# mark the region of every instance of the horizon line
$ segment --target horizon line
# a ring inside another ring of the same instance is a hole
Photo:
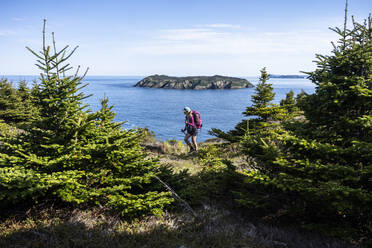
[[[202,76],[215,76],[217,75],[222,76],[226,76],[224,75],[219,74],[209,75],[185,75],[181,75],[161,74],[156,74],[158,73],[145,76],[147,75],[126,75],[120,74],[122,75],[116,74],[100,74],[86,75],[85,78],[88,77],[93,76],[102,77],[106,76],[117,77],[146,77],[154,75],[161,75],[177,77]],[[0,77],[15,76],[20,76],[18,77],[27,76],[31,76],[36,77],[41,75],[39,74],[0,74]],[[305,76],[307,75],[303,73],[293,74],[283,74],[273,73],[269,73],[269,75],[282,76]],[[227,75],[230,77],[258,77],[261,75],[257,74],[259,75]],[[74,76],[72,75],[67,75],[70,76]]]

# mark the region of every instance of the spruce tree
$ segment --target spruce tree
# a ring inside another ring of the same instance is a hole
[[[372,107],[371,93],[372,85],[371,73],[372,73],[371,47],[372,47],[371,37],[372,33],[371,20],[370,15],[363,25],[353,21],[353,30],[336,28],[332,30],[342,37],[335,45],[331,55],[317,55],[317,62],[318,68],[313,72],[309,74],[312,81],[316,86],[316,93],[307,97],[306,102],[303,106],[306,118],[311,122],[314,130],[317,134],[319,139],[340,143],[347,145],[352,145],[353,140],[371,142],[372,136],[372,129],[369,124]]]
[[[333,54],[328,56],[317,55],[318,69],[308,75],[317,86],[314,94],[301,96],[299,100],[306,119],[278,129],[273,132],[259,133],[242,141],[243,152],[247,155],[255,157],[255,165],[250,171],[246,171],[247,192],[239,200],[242,204],[251,207],[256,205],[270,212],[279,212],[288,217],[300,219],[306,226],[351,239],[371,238],[372,215],[370,209],[372,202],[372,135],[371,131],[372,109],[372,87],[371,83],[372,61],[372,20],[370,16],[362,25],[353,21],[353,28],[349,30],[334,29],[341,37],[338,43],[334,45]]]
[[[272,106],[271,101],[275,98],[275,94],[273,90],[272,84],[268,83],[269,78],[269,74],[266,72],[266,68],[261,69],[261,75],[259,79],[259,82],[255,89],[256,93],[256,94],[252,96],[252,100],[253,104],[252,106],[246,108],[246,111],[242,113],[246,116],[258,116],[258,118],[265,122],[269,120],[268,119],[273,117],[272,112]]]
[[[0,118],[5,121],[9,123],[10,122],[18,122],[20,118],[19,117],[19,113],[20,112],[16,111],[19,107],[21,102],[21,100],[15,89],[13,88],[12,84],[5,79],[4,78],[0,80]]]
[[[6,78],[0,79],[0,119],[4,121],[9,124],[17,126],[22,128],[28,123],[32,121],[32,119],[36,118],[38,114],[38,110],[35,106],[33,102],[33,98],[30,90],[26,87],[26,83],[23,81],[19,82],[18,88],[15,88],[12,82],[10,82]]]
[[[286,94],[286,98],[281,100],[280,102],[280,106],[287,110],[288,114],[292,116],[296,114],[299,110],[297,106],[297,103],[295,98],[294,97],[294,92],[291,90]]]
[[[106,205],[119,211],[125,216],[136,216],[150,213],[159,214],[165,206],[172,202],[168,192],[158,192],[154,187],[154,181],[158,165],[154,160],[148,159],[139,144],[141,133],[136,130],[128,130],[122,129],[122,123],[117,123],[113,121],[115,114],[105,98],[99,111],[92,113],[82,101],[87,97],[81,90],[85,85],[81,82],[86,73],[82,76],[78,75],[79,67],[76,73],[70,76],[66,75],[71,69],[67,61],[77,48],[67,53],[68,45],[61,50],[57,50],[53,35],[53,47],[45,45],[45,23],[44,21],[43,36],[43,47],[41,52],[37,53],[28,48],[38,59],[38,66],[41,70],[39,87],[34,87],[33,92],[36,104],[40,110],[40,115],[38,119],[33,121],[25,133],[13,138],[5,137],[1,139],[2,145],[0,149],[0,198],[2,207],[7,207],[23,201],[34,201],[46,198],[50,198],[74,204],[95,205]]]
[[[277,105],[272,103],[275,96],[273,89],[272,84],[268,83],[269,78],[269,74],[266,72],[266,68],[262,68],[260,77],[259,82],[255,89],[256,94],[252,95],[252,106],[247,107],[243,114],[250,119],[243,120],[236,125],[234,129],[227,132],[226,133],[221,130],[214,128],[210,131],[210,134],[229,141],[234,142],[240,141],[244,137],[252,132],[255,132],[260,129],[275,125],[275,121],[278,121],[286,117],[286,113],[285,109]]]

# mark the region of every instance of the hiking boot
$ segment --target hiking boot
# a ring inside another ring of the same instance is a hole
[[[189,155],[190,154],[192,153],[195,152],[195,149],[190,147]]]

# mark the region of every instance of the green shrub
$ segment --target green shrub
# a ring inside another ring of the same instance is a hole
[[[147,128],[138,128],[138,132],[139,130],[142,134],[141,143],[153,143],[157,142],[156,135],[155,133]]]
[[[224,155],[218,146],[214,145],[210,145],[199,148],[196,159],[198,164],[203,168],[196,173],[191,175],[185,171],[183,171],[184,177],[177,192],[180,196],[192,205],[198,205],[222,200],[225,203],[231,203],[232,195],[231,193],[239,180],[237,177],[242,177],[235,172],[235,168],[229,160],[224,158]]]
[[[197,155],[198,155],[199,163],[202,166],[203,170],[209,171],[209,170],[218,172],[227,168],[226,161],[225,159],[221,158],[221,151],[214,145],[208,145],[208,146],[200,148]]]
[[[18,88],[15,88],[11,82],[4,78],[0,79],[0,120],[2,120],[9,124],[16,125],[22,128],[33,120],[37,118],[38,114],[38,109],[33,102],[34,98],[30,90],[26,87],[26,83],[23,81],[19,82]]]

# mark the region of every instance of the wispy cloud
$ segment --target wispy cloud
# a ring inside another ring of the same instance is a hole
[[[213,29],[201,28],[192,28],[188,29],[176,29],[160,30],[149,40],[140,44],[136,44],[134,51],[157,55],[241,55],[250,56],[248,55],[270,54],[299,54],[303,53],[310,54],[317,52],[329,51],[330,45],[330,41],[335,40],[335,35],[327,30],[294,31],[282,32],[227,32],[217,32]]]
[[[229,36],[232,33],[229,33],[233,31],[228,29],[235,29],[240,28],[240,25],[236,25],[219,23],[220,24],[210,24],[196,25],[196,27],[175,29],[162,29],[158,31],[154,38],[159,41],[159,40],[166,41],[184,41],[190,42],[194,41],[197,42],[201,42],[213,40],[218,39]]]
[[[0,37],[5,37],[14,35],[17,33],[13,30],[0,30]]]
[[[25,20],[25,18],[18,17],[14,17],[13,16],[12,21],[20,22]]]
[[[213,23],[211,24],[203,24],[197,25],[198,27],[211,28],[218,28],[233,29],[237,29],[242,27],[239,25],[223,23]]]
[[[209,29],[195,28],[191,28],[189,29],[170,29],[160,30],[158,36],[157,34],[156,39],[160,40],[171,41],[201,41],[218,38],[221,37],[225,36],[229,33],[223,32],[217,32]]]
[[[217,23],[213,24],[209,24],[197,25],[201,27],[212,28],[228,28],[237,29],[242,27],[239,25],[228,24],[222,23]]]

